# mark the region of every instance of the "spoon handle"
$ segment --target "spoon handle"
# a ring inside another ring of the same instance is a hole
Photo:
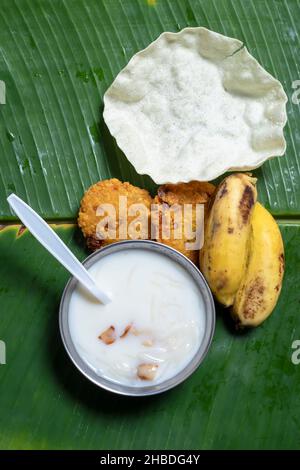
[[[21,199],[13,193],[7,199],[8,203],[19,218],[37,240],[63,265],[77,280],[81,282],[90,293],[104,304],[105,304],[111,301],[109,295],[99,289],[96,285],[93,279],[84,267],[53,230],[36,212]]]

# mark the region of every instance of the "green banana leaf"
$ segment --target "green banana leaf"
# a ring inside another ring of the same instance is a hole
[[[300,339],[300,331],[298,319],[300,272],[295,269],[299,264],[300,225],[292,223],[280,225],[285,242],[287,268],[281,297],[274,313],[261,327],[244,334],[233,331],[226,312],[218,312],[215,336],[209,354],[200,368],[183,384],[167,393],[145,399],[122,398],[102,391],[82,376],[74,367],[63,348],[58,329],[58,307],[61,294],[68,277],[66,272],[33,238],[27,230],[18,236],[18,226],[9,227],[0,231],[0,294],[1,316],[0,337],[6,344],[6,365],[0,365],[0,448],[17,449],[129,449],[137,448],[156,449],[246,449],[255,448],[292,449],[299,448],[300,436],[300,367],[291,362],[293,340]],[[80,259],[86,256],[75,226],[58,226],[56,231]]]
[[[0,150],[1,168],[0,191],[0,216],[4,221],[13,217],[4,198],[10,193],[15,191],[48,219],[71,219],[75,217],[83,191],[95,181],[112,176],[155,190],[155,186],[149,178],[138,175],[118,149],[104,124],[102,116],[103,94],[116,75],[134,53],[146,46],[163,31],[177,31],[187,26],[204,26],[221,33],[241,39],[265,68],[282,82],[289,97],[288,111],[289,119],[286,129],[287,147],[286,157],[271,161],[258,170],[260,199],[273,213],[282,216],[296,216],[300,210],[300,172],[297,157],[297,146],[300,136],[297,124],[300,118],[299,105],[292,103],[293,82],[299,79],[298,57],[300,52],[299,33],[300,7],[297,0],[122,0],[0,0],[0,79],[6,83],[6,105],[0,105]]]

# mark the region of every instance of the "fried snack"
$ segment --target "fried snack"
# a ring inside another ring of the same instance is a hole
[[[108,244],[121,240],[133,238],[148,238],[148,228],[150,217],[150,211],[152,199],[148,191],[134,186],[127,182],[123,183],[114,177],[113,179],[104,180],[97,183],[90,187],[85,193],[81,201],[78,219],[78,224],[82,231],[87,243],[89,249],[94,251]],[[133,207],[133,212],[128,212],[128,209],[134,204],[142,204],[145,209],[144,215],[148,209],[149,213],[146,217],[146,228],[144,223],[139,235],[134,237],[129,236],[130,224],[135,222],[139,214]],[[104,227],[99,228],[99,224],[103,219],[108,217],[109,212],[103,209],[99,213],[99,207],[108,204],[112,205],[115,210],[115,236],[106,239],[107,234]],[[119,205],[121,195],[127,197],[127,208],[121,212]]]
[[[187,218],[185,211],[183,209],[183,204],[192,204],[192,227],[193,233],[196,229],[196,204],[204,204],[204,217],[206,210],[207,204],[215,189],[213,183],[193,181],[188,183],[166,184],[159,187],[157,195],[152,203],[160,205],[166,217],[163,219],[161,210],[159,210],[159,230],[156,237],[156,240],[169,246],[179,251],[187,257],[197,265],[198,265],[199,250],[189,250],[186,245],[189,240],[185,231],[185,222]],[[174,234],[177,228],[176,215],[176,205],[181,212],[182,216],[182,236],[179,240]],[[163,224],[170,222],[170,236],[167,240],[163,235]]]

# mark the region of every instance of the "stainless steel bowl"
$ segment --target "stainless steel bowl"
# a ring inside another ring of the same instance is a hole
[[[170,258],[186,269],[193,278],[198,286],[199,292],[203,299],[205,307],[206,321],[205,333],[203,338],[195,355],[182,371],[171,378],[160,383],[142,387],[124,385],[107,379],[97,374],[81,357],[77,351],[71,336],[69,326],[69,305],[71,296],[78,282],[75,278],[71,278],[68,282],[63,293],[60,305],[59,318],[61,336],[67,352],[75,366],[78,368],[83,375],[95,384],[104,389],[121,395],[134,396],[145,396],[157,394],[163,392],[172,388],[184,381],[196,370],[204,359],[209,349],[214,332],[215,324],[215,308],[213,298],[210,290],[202,274],[190,260],[177,251],[167,246],[157,242],[140,240],[129,240],[112,244],[105,247],[89,256],[83,263],[86,268],[90,267],[99,260],[111,254],[124,250],[133,249],[142,249],[159,253]]]

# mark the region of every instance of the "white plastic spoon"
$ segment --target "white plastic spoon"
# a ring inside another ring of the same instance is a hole
[[[93,279],[85,268],[44,220],[29,206],[21,199],[13,193],[7,199],[8,203],[19,218],[37,240],[85,287],[94,297],[105,305],[111,301],[110,295],[100,290]]]

